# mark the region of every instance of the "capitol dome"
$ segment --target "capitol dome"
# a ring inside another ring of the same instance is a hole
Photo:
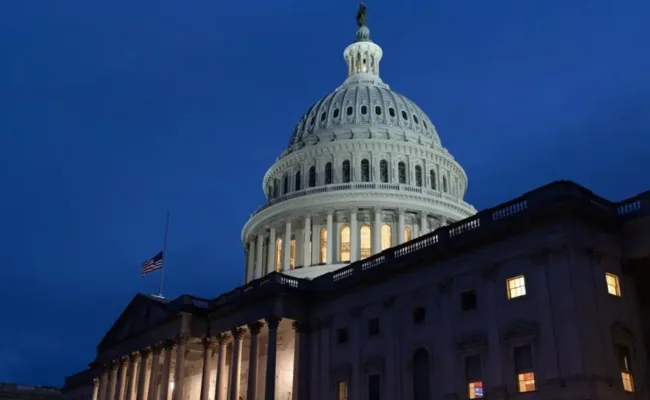
[[[267,202],[255,211],[243,228],[242,237],[246,252],[245,282],[249,282],[269,273],[278,272],[297,277],[312,278],[381,252],[387,248],[399,245],[447,224],[466,218],[476,213],[476,209],[462,200],[467,188],[467,177],[463,169],[443,146],[434,125],[428,117],[415,103],[394,91],[380,79],[379,66],[384,51],[370,39],[370,32],[365,24],[359,24],[355,41],[344,50],[344,58],[347,64],[347,79],[331,93],[317,101],[300,118],[295,126],[287,147],[262,179]]]

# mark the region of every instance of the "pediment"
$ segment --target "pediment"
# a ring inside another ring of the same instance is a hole
[[[113,345],[132,337],[138,336],[167,318],[169,314],[164,300],[160,300],[146,295],[138,294],[131,301],[106,334],[99,344],[99,348]]]

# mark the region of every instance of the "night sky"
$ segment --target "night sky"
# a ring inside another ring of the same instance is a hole
[[[136,293],[157,291],[158,273],[141,278],[140,263],[161,249],[166,211],[171,212],[165,295],[171,298],[184,293],[211,298],[242,283],[244,266],[240,230],[252,211],[263,203],[262,177],[288,142],[295,123],[313,102],[332,91],[347,75],[342,50],[354,40],[357,1],[248,0],[244,1],[7,0],[0,2],[0,300],[3,313],[0,325],[0,381],[61,386],[66,376],[88,367],[100,339]],[[571,179],[612,200],[620,200],[650,188],[650,54],[648,50],[650,3],[646,0],[499,0],[409,1],[367,0],[372,39],[385,50],[380,72],[385,82],[417,103],[435,123],[443,143],[466,170],[470,182],[466,200],[481,210],[556,179]]]

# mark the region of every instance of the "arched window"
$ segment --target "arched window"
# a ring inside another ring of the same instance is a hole
[[[369,182],[370,180],[370,167],[369,162],[366,158],[361,161],[361,181],[364,182]]]
[[[300,171],[297,171],[295,177],[295,191],[299,191],[301,188],[301,175]]]
[[[447,185],[447,181],[446,176],[443,176],[442,181],[442,186],[443,192],[445,192],[446,193],[448,189]]]
[[[412,239],[412,231],[410,226],[406,226],[404,229],[404,237],[406,243]]]
[[[327,229],[328,228],[324,227],[320,229],[320,263],[326,263],[327,261]]]
[[[363,224],[360,229],[360,259],[368,258],[371,254],[371,227],[367,224]]]
[[[415,176],[416,186],[421,187],[422,185],[422,170],[421,166],[417,165],[416,167],[415,165]]]
[[[295,239],[292,239],[290,242],[290,259],[289,266],[290,270],[293,270],[295,267],[295,257],[296,243]]]
[[[316,171],[315,166],[311,166],[309,170],[308,183],[309,187],[314,187],[316,184]]]
[[[399,162],[398,165],[398,175],[399,183],[401,184],[405,184],[406,182],[406,167],[404,162]]]
[[[382,251],[387,249],[391,247],[392,245],[392,233],[391,226],[387,224],[383,224],[381,228],[381,247]]]
[[[282,244],[282,239],[277,237],[275,247],[276,247],[275,252],[275,264],[276,272],[280,272],[282,268],[282,263],[281,265],[282,259],[282,249],[283,251]]]
[[[430,389],[429,357],[428,352],[424,349],[420,348],[413,354],[413,400],[431,400]]]
[[[280,184],[278,179],[274,179],[273,190],[273,198],[277,198],[279,195]]]
[[[388,162],[385,160],[381,160],[380,163],[380,181],[383,182],[388,182]]]
[[[289,178],[287,174],[285,174],[284,177],[283,194],[287,194],[289,190]]]
[[[325,166],[325,184],[331,184],[332,182],[332,164],[331,162],[327,162]]]
[[[436,174],[434,170],[432,168],[430,171],[430,184],[432,189],[435,190],[437,189],[436,176]]]
[[[340,253],[339,260],[342,262],[350,262],[350,228],[348,224],[341,226],[340,235]]]
[[[342,182],[346,183],[350,182],[350,162],[349,160],[345,160],[342,164]]]

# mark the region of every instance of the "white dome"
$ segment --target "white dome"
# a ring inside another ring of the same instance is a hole
[[[473,215],[477,210],[462,200],[467,187],[467,178],[462,168],[442,145],[434,126],[424,112],[409,99],[391,90],[379,77],[379,63],[383,54],[382,49],[370,40],[368,27],[360,26],[357,32],[357,40],[345,49],[344,56],[348,66],[348,77],[335,91],[319,100],[301,117],[292,134],[289,145],[267,172],[263,181],[267,202],[253,213],[243,229],[242,238],[247,254],[245,274],[247,282],[276,271],[299,277],[311,278],[334,270],[355,261],[379,254],[385,248],[395,246],[447,224]]]

